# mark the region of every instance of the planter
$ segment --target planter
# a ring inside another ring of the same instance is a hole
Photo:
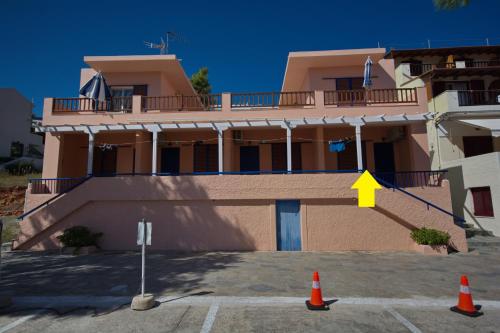
[[[423,245],[415,244],[415,250],[420,253],[427,255],[448,255],[448,246],[446,245]]]
[[[61,249],[61,253],[63,254],[80,255],[86,255],[91,254],[97,252],[97,247],[95,246],[85,246],[87,247],[82,247],[78,249],[74,247],[65,247]]]

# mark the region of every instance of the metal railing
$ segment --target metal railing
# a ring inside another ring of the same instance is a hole
[[[374,178],[383,186],[387,188],[391,188],[395,191],[396,190],[406,195],[423,203],[427,206],[427,209],[432,208],[437,210],[453,218],[455,223],[457,222],[462,223],[466,222],[463,218],[456,215],[418,196],[407,191],[402,188],[391,183],[384,179],[380,178],[379,177],[375,175]]]
[[[184,95],[172,96],[143,96],[141,102],[143,112],[153,111],[151,110],[160,111],[181,111],[185,110],[190,111],[212,111],[221,110],[222,94],[211,94],[209,95],[183,96]]]
[[[30,179],[29,183],[31,186],[31,194],[57,194],[62,193],[73,187],[86,180],[86,177],[82,177],[78,178],[60,178],[38,179]]]
[[[77,178],[81,180],[79,182],[75,182],[72,186],[66,188],[62,191],[61,191],[56,195],[42,203],[33,208],[28,211],[17,217],[17,220],[21,220],[43,207],[48,205],[52,202],[56,200],[63,195],[71,191],[84,183],[91,178],[93,177],[91,176],[86,176],[88,177],[79,178]]]
[[[440,187],[442,183],[442,179],[446,179],[447,170],[440,170],[438,171],[413,171],[391,172],[374,172],[374,175],[380,178],[397,187],[405,188],[414,187]]]
[[[298,106],[296,107],[315,106],[314,91],[301,91],[299,92],[275,92],[253,93],[237,93],[231,94],[231,108],[262,108],[289,107]]]
[[[464,106],[487,105],[500,105],[500,90],[469,90],[467,91],[457,91],[458,97],[458,102],[459,106]]]
[[[399,88],[395,89],[377,89],[355,90],[344,90],[324,91],[324,105],[330,105],[345,106],[343,105],[359,106],[379,104],[414,104],[418,103],[417,92],[417,88]]]
[[[54,98],[52,110],[54,112],[126,112],[128,113],[132,111],[132,96],[127,96],[123,97],[113,97],[105,101],[98,101],[88,98]]]

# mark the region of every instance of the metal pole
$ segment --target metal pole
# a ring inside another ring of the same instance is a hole
[[[143,227],[143,233],[142,252],[142,270],[141,274],[142,278],[141,285],[141,293],[142,297],[144,297],[145,289],[145,253],[146,249],[147,225],[144,218],[142,219]]]

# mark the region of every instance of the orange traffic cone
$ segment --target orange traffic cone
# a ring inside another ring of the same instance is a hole
[[[463,275],[460,282],[460,290],[458,302],[458,305],[450,308],[450,310],[467,316],[473,317],[477,317],[482,315],[483,313],[479,311],[480,306],[477,307],[473,305],[472,295],[471,294],[467,277]]]
[[[309,310],[329,310],[329,306],[325,303],[322,297],[322,294],[320,284],[319,273],[314,271],[313,276],[313,281],[312,286],[311,297],[309,301],[306,301],[306,305]]]

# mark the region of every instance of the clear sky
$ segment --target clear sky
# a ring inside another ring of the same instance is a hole
[[[189,76],[201,66],[207,66],[214,92],[274,91],[280,89],[289,51],[377,47],[378,41],[382,47],[408,48],[425,47],[429,38],[433,46],[485,44],[484,38],[489,37],[491,44],[500,44],[500,0],[471,0],[471,6],[453,11],[435,11],[431,0],[397,1],[393,0],[297,1],[214,1],[154,1],[140,0],[101,1],[0,0],[0,87],[15,87],[29,99],[34,98],[36,113],[40,115],[44,97],[77,97],[80,67],[84,67],[83,55],[112,55],[157,54],[156,50],[145,49],[143,40],[157,41],[167,31],[175,31],[184,37],[185,41],[171,43],[171,53],[177,54]]]

